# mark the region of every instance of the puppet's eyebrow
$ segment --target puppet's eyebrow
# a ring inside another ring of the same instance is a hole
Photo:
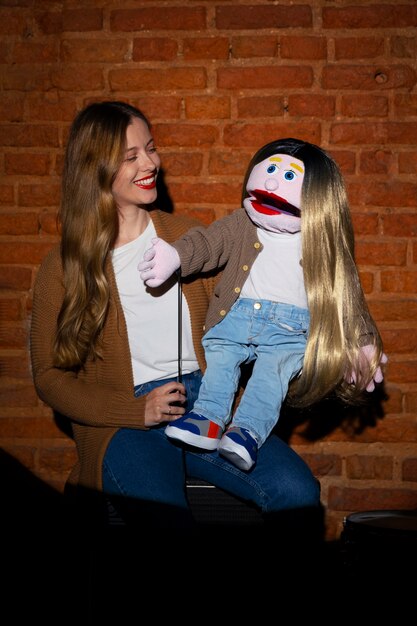
[[[275,161],[281,162],[282,160],[282,158],[281,157],[277,157],[273,156],[275,157],[270,157],[269,160],[270,161],[272,162]]]
[[[295,163],[290,163],[290,166],[302,173],[304,173],[304,169],[302,167]]]

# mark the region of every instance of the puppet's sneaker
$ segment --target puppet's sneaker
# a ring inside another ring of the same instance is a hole
[[[231,426],[224,434],[221,439],[218,449],[220,455],[243,471],[248,471],[256,463],[258,447],[255,437],[247,429]]]
[[[188,412],[181,417],[169,423],[165,430],[166,435],[170,438],[178,440],[193,446],[208,450],[217,450],[219,443],[222,436],[223,430],[220,426],[203,416],[193,412]]]

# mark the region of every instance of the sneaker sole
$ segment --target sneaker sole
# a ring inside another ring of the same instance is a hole
[[[230,462],[243,471],[248,471],[255,464],[247,453],[245,458],[237,453],[235,446],[231,447],[226,443],[219,446],[219,454],[225,458]]]
[[[213,451],[217,449],[219,445],[219,439],[210,439],[206,437],[199,435],[194,434],[188,431],[185,431],[172,425],[166,427],[165,432],[168,437],[174,439],[178,440],[193,446],[208,450]]]

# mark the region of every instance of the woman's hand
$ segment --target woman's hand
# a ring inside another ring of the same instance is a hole
[[[184,404],[186,400],[185,389],[184,384],[177,382],[170,382],[155,388],[147,394],[145,410],[145,426],[152,427],[160,424],[164,422],[169,422],[176,419],[185,413],[185,408],[182,406],[177,406],[177,404]]]

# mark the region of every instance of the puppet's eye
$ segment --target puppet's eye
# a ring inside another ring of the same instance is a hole
[[[291,181],[295,179],[296,178],[296,174],[291,170],[289,170],[284,173],[284,179],[288,181]]]
[[[268,174],[272,174],[273,173],[278,169],[276,165],[272,164],[268,166],[267,171]]]

